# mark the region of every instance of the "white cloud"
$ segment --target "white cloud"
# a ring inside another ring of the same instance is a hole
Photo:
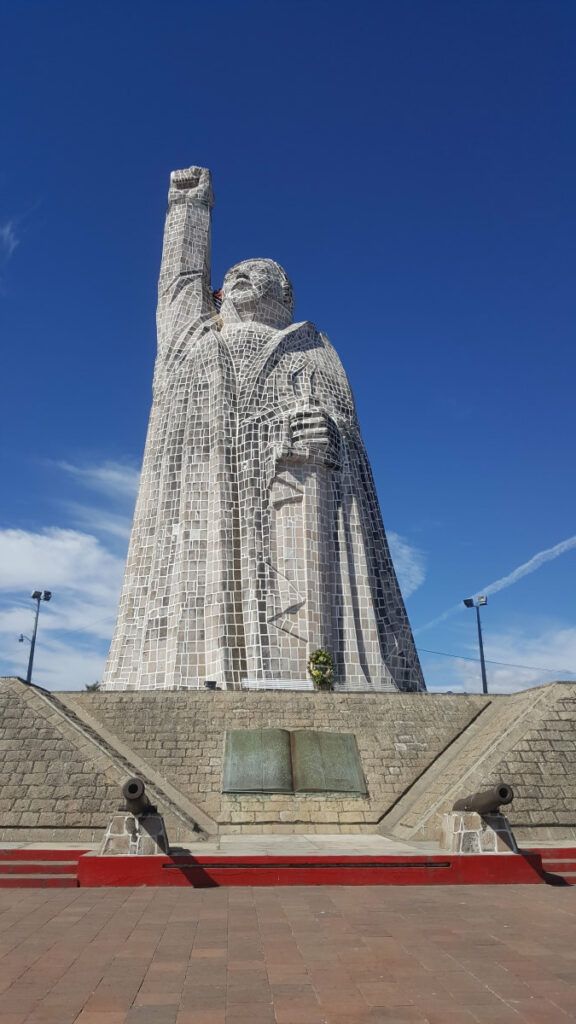
[[[124,559],[113,554],[94,536],[74,530],[53,527],[37,532],[14,529],[0,530],[0,647],[4,672],[24,674],[28,654],[27,644],[18,644],[18,634],[31,635],[34,605],[29,596],[33,589],[49,589],[54,592],[50,603],[42,603],[34,677],[40,684],[63,688],[77,688],[101,674],[116,612],[124,565]]]
[[[116,593],[122,570],[122,562],[107,551],[95,537],[78,531],[53,527],[38,533],[16,529],[0,530],[0,564],[2,568],[0,579],[0,590],[7,591],[25,588],[65,589],[72,594],[83,593],[95,601],[108,600],[111,593]]]
[[[114,499],[135,499],[138,490],[140,471],[131,465],[110,461],[89,466],[79,466],[64,461],[58,463],[59,468],[68,473],[85,486]]]
[[[89,504],[77,501],[65,501],[64,506],[73,525],[98,536],[102,534],[119,539],[123,545],[129,538],[131,530],[134,504],[138,489],[140,475],[139,470],[130,464],[111,461],[83,466],[66,462],[55,462],[56,467],[64,472],[76,483],[94,492],[94,501]]]
[[[11,258],[20,241],[16,234],[14,221],[9,220],[0,225],[0,254],[5,261]]]
[[[422,551],[412,545],[404,538],[393,530],[387,533],[392,558],[404,599],[406,599],[422,585],[426,577],[425,562],[425,557]]]
[[[489,595],[510,587],[525,576],[534,572],[547,562],[551,561],[565,553],[576,548],[576,534],[550,548],[542,550],[530,558],[527,562],[523,563],[507,575],[481,588],[469,596],[476,597],[481,594]],[[432,620],[414,630],[415,635],[440,624],[458,612],[462,610],[462,602],[459,602]]]
[[[93,531],[97,534],[103,533],[120,539],[124,541],[129,539],[132,523],[132,517],[105,510],[98,507],[85,505],[69,501],[66,506],[75,523],[82,526],[85,530]]]
[[[547,624],[539,627],[532,623],[524,629],[511,629],[485,637],[485,654],[489,693],[503,693],[521,690],[555,680],[576,680],[576,627],[563,624]],[[470,656],[476,660],[438,658],[422,653],[421,657],[427,667],[426,675],[433,689],[463,690],[467,692],[481,692],[481,677],[477,651],[470,645]]]
[[[9,529],[0,530],[0,672],[25,674],[29,648],[26,642],[18,644],[18,634],[31,635],[35,605],[29,595],[33,589],[50,589],[53,593],[52,601],[42,604],[34,668],[34,681],[51,688],[74,689],[101,677],[115,619],[124,568],[126,546],[131,526],[131,513],[138,486],[139,472],[130,464],[109,460],[98,464],[79,465],[68,462],[57,463],[74,484],[90,490],[93,496],[90,504],[72,500],[63,502],[61,508],[67,527],[56,525],[37,530]]]
[[[33,681],[38,685],[51,690],[83,689],[85,685],[101,680],[104,668],[109,643],[103,643],[99,648],[90,642],[84,646],[63,641],[58,641],[54,637],[45,635],[41,620],[34,662]],[[28,643],[20,644],[16,642],[11,657],[6,659],[10,673],[25,678],[29,651]]]
[[[576,534],[550,548],[543,550],[518,567],[509,574],[494,582],[477,592],[474,596],[482,593],[489,594],[495,593],[509,587],[525,576],[533,572],[547,562],[555,559],[566,552],[576,548]]]

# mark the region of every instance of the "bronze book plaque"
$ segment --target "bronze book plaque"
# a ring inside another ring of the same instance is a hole
[[[303,730],[290,733],[294,792],[337,792],[366,793],[366,786],[363,774],[356,740],[354,734]]]
[[[223,792],[235,793],[306,793],[339,792],[363,794],[367,792],[356,740],[354,734],[304,730],[293,731],[268,729],[228,731],[226,735]]]
[[[241,793],[293,793],[290,751],[290,739],[288,731],[272,729],[229,731],[226,735],[226,742],[223,791]]]

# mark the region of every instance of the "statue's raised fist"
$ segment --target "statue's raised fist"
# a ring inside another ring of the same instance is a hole
[[[214,200],[210,171],[205,168],[193,166],[188,168],[171,172],[169,198],[171,202],[181,202],[190,199],[213,206]]]

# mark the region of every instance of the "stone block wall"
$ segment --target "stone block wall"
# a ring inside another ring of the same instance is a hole
[[[503,781],[513,785],[515,796],[506,813],[518,838],[525,842],[576,837],[576,683],[555,683],[507,696],[494,696],[487,710],[429,768],[423,777],[382,820],[381,829],[408,840],[436,837],[440,834],[442,816],[450,810],[455,800]]]
[[[36,688],[25,686],[17,680],[3,680],[0,691],[0,838],[10,838],[12,830],[39,830],[48,837],[56,831],[69,833],[70,839],[91,840],[107,823],[107,807],[113,808],[119,801],[118,786],[100,752],[70,730],[50,704],[43,702]]]
[[[480,696],[380,693],[346,694],[308,692],[150,691],[146,692],[59,694],[59,699],[78,714],[84,715],[144,760],[211,818],[219,832],[351,832],[374,831],[382,815],[439,753],[459,735],[490,701]],[[345,794],[244,795],[222,794],[225,730],[246,728],[309,729],[355,733],[369,796]]]
[[[507,813],[521,841],[576,837],[576,684],[557,683],[510,696],[491,697],[447,694],[159,691],[51,694],[12,678],[0,680],[0,840],[87,842],[99,839],[120,801],[120,786],[128,775],[140,775],[165,818],[171,843],[188,842],[220,833],[379,832],[410,840],[439,838],[440,821],[457,798],[502,780],[511,783],[517,794]],[[355,734],[368,794],[222,794],[225,730],[254,728],[308,729]]]
[[[20,679],[2,678],[0,682],[0,841],[61,841],[77,843],[93,842],[101,838],[112,815],[121,802],[121,785],[129,775],[143,772],[105,744],[62,706],[52,695],[35,686],[27,686]],[[149,787],[150,795],[163,804],[171,842],[196,840],[203,834],[185,808],[182,812],[160,788]]]
[[[512,778],[516,794],[508,816],[517,834],[537,841],[571,837],[576,839],[576,684],[557,684],[531,692],[534,702],[534,711],[525,721],[526,727],[519,738],[501,757],[497,764],[489,765],[482,780],[491,785],[500,779]],[[537,693],[540,699],[534,699]]]

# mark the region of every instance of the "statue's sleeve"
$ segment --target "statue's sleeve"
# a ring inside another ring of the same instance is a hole
[[[165,225],[162,260],[158,290],[157,320],[159,355],[161,359],[167,357],[184,331],[188,332],[204,317],[215,313],[210,284],[211,216],[212,197],[210,188],[198,195],[198,190],[170,187],[169,202]]]
[[[286,458],[313,462],[339,468],[343,438],[353,432],[356,421],[353,398],[348,380],[338,356],[325,335],[321,334],[312,324],[306,322],[291,327],[284,335],[267,367],[268,376],[275,369],[278,413],[273,429],[272,447],[275,460]]]

